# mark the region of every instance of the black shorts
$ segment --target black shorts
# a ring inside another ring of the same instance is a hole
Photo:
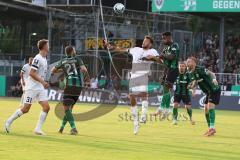
[[[190,95],[184,95],[174,94],[174,103],[181,103],[181,101],[186,105],[191,105],[191,100]]]
[[[66,106],[71,106],[75,105],[75,104],[77,101],[81,93],[82,88],[80,87],[67,86],[64,90],[63,97],[63,105]]]
[[[217,105],[219,104],[221,95],[221,90],[220,89],[212,93],[207,93],[206,96],[204,104],[208,104],[209,102],[214,104]]]
[[[163,83],[161,84],[165,85],[168,85],[171,89],[178,76],[178,69],[177,68],[175,69],[169,69],[166,71],[165,71],[163,79]]]

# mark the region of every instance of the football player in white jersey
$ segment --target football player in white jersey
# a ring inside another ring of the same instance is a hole
[[[33,60],[29,74],[29,76],[26,82],[25,91],[23,101],[23,105],[18,109],[6,120],[5,125],[5,129],[6,133],[9,133],[12,122],[24,114],[28,112],[32,104],[34,98],[35,99],[36,99],[42,107],[42,112],[41,110],[40,116],[35,129],[34,133],[38,135],[44,135],[44,134],[41,128],[45,120],[50,109],[50,107],[48,103],[48,98],[47,89],[49,85],[46,81],[47,71],[48,67],[47,65],[47,61],[46,57],[49,51],[49,49],[48,40],[43,39],[39,41],[37,45],[39,50],[39,54],[36,55]]]
[[[26,82],[28,78],[29,74],[33,59],[34,58],[30,57],[29,56],[28,63],[25,64],[22,68],[20,74],[20,80],[22,87],[23,94],[21,98],[21,105],[23,102],[23,100],[25,88]]]
[[[109,43],[105,42],[106,47],[112,51],[113,52],[125,53],[127,52],[132,55],[132,67],[130,80],[129,85],[129,95],[131,106],[131,111],[133,116],[134,128],[134,134],[137,135],[139,126],[138,115],[137,102],[137,98],[140,97],[142,101],[142,114],[140,120],[141,123],[146,123],[147,118],[148,104],[148,78],[150,70],[150,67],[152,62],[148,61],[148,56],[159,56],[158,52],[154,49],[152,49],[153,41],[153,39],[149,36],[145,36],[145,37],[142,44],[142,48],[138,47],[131,48],[127,49],[123,49],[118,47],[111,46]]]

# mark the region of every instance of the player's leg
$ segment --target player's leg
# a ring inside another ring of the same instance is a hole
[[[19,118],[24,114],[28,113],[29,109],[30,111],[31,104],[24,104],[21,108],[17,109],[5,122],[5,125],[4,125],[6,133],[9,133],[10,131],[11,124],[14,123],[12,122]]]
[[[38,101],[42,108],[42,111],[40,113],[39,118],[36,125],[35,129],[34,133],[35,131],[35,134],[42,135],[44,135],[44,132],[42,130],[42,126],[45,121],[47,116],[50,109],[50,107],[48,101],[48,97],[47,90],[41,90],[39,93],[38,97],[37,98]]]
[[[216,133],[215,126],[215,104],[214,104],[210,102],[207,104],[207,106],[209,114],[209,128],[207,136],[212,136]]]
[[[131,107],[131,112],[133,117],[134,131],[135,136],[138,132],[139,125],[138,122],[138,111],[136,97],[134,94],[131,94],[129,95]]]
[[[179,103],[178,102],[174,102],[173,111],[173,123],[171,124],[176,125],[177,125],[177,124],[178,118],[177,120],[178,116],[178,111]]]
[[[190,95],[187,95],[183,96],[183,100],[182,98],[184,105],[185,103],[185,108],[187,112],[187,113],[189,116],[190,121],[192,125],[195,125],[195,122],[192,117],[192,114],[191,101]]]
[[[157,109],[152,115],[155,116],[160,115],[162,112],[163,114],[163,112],[165,108],[165,98],[164,100],[162,96],[162,100],[160,105]],[[165,93],[164,90],[164,86],[166,79],[166,74],[164,71],[164,74],[160,82],[161,86],[162,93],[163,97]]]
[[[166,82],[164,87],[164,91],[163,100],[165,100],[165,107],[166,105],[165,113],[166,117],[168,115],[170,111],[171,97],[171,90],[173,87],[173,85],[178,75],[178,69],[169,69],[169,70],[166,77]]]
[[[72,116],[73,120],[72,118],[72,122],[70,118],[69,122],[71,129],[70,134],[73,135],[77,135],[78,133],[78,132],[75,125],[75,121],[73,117],[74,116]],[[80,88],[77,92],[77,95],[74,95],[73,98],[73,104],[71,104],[70,108],[69,108],[72,115],[72,113],[73,108],[77,101],[80,95],[81,91],[81,90]]]
[[[64,105],[65,114],[68,122],[69,122],[71,129],[70,133],[71,135],[75,135],[78,134],[75,123],[74,118],[72,112],[71,106],[72,104],[68,105]]]
[[[59,131],[61,133],[62,133],[65,126],[67,122],[69,122],[71,129],[70,134],[73,135],[77,135],[78,133],[77,129],[76,128],[75,121],[72,112],[73,107],[77,101],[81,93],[81,88],[79,87],[69,87],[65,90],[65,94],[63,98],[63,104],[65,112],[65,115],[63,119],[62,125]],[[70,94],[71,93],[73,94]]]
[[[11,124],[14,123],[12,122],[19,118],[24,114],[28,113],[32,104],[33,100],[37,93],[33,91],[26,91],[24,95],[23,102],[22,106],[15,111],[5,122],[4,126],[6,133],[9,133],[10,131]]]
[[[176,125],[177,125],[177,122],[178,118],[177,120],[178,116],[178,108],[181,101],[181,96],[176,94],[174,94],[174,99],[173,114],[173,123],[171,124]]]
[[[67,87],[64,89],[63,98],[63,103],[64,113],[65,113],[62,121],[61,126],[58,132],[61,133],[62,133],[68,121],[67,114],[66,115],[66,110],[69,109],[67,106],[72,107],[70,106],[74,103],[72,99],[72,94],[73,92],[71,91],[71,87],[67,86],[69,87]]]
[[[185,108],[189,117],[191,124],[194,125],[196,124],[192,117],[192,110],[191,105],[185,105]]]
[[[65,114],[62,121],[61,126],[58,132],[61,133],[63,133],[63,131],[68,121],[67,116],[66,114]],[[72,112],[74,105],[74,103],[70,108],[71,113]]]
[[[166,117],[168,115],[170,111],[171,97],[170,88],[171,90],[170,86],[166,85],[165,88],[163,99],[165,100],[165,112],[164,113]]]
[[[207,122],[208,130],[203,134],[206,135],[207,135],[209,130],[210,124],[209,112],[208,107],[208,102],[209,96],[207,93],[204,103],[204,109],[206,121]]]
[[[142,93],[141,97],[142,103],[142,114],[140,119],[140,123],[146,123],[147,119],[148,105],[148,97],[147,93]]]
[[[207,107],[208,107],[209,115],[209,120],[210,122],[208,134],[207,136],[212,136],[216,133],[215,124],[215,117],[216,117],[215,113],[216,115],[215,110],[215,106],[219,104],[221,94],[221,90],[219,88],[219,90],[213,93],[211,93],[209,97],[210,97],[209,100]]]
[[[66,114],[65,114],[62,121],[60,128],[58,132],[62,134],[65,127],[68,121],[67,122],[67,118]]]

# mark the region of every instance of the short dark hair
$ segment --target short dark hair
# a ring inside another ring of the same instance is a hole
[[[150,43],[153,44],[153,38],[151,36],[147,35],[146,34],[145,38],[150,40]]]
[[[185,64],[186,65],[185,61],[179,61],[178,64]]]
[[[65,54],[67,55],[71,55],[74,49],[74,47],[70,45],[68,46],[66,46],[65,49]]]
[[[37,46],[39,50],[42,50],[44,47],[48,42],[48,40],[46,39],[42,39],[38,41]]]
[[[172,36],[171,32],[165,32],[161,35],[164,36]]]

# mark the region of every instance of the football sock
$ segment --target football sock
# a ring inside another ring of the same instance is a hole
[[[165,94],[165,98],[166,98],[165,102],[166,106],[166,109],[169,109],[170,108],[170,104],[171,100],[170,92],[169,92]]]
[[[6,122],[9,124],[10,124],[15,120],[21,116],[23,115],[23,113],[20,108],[18,109],[8,118]]]
[[[76,128],[75,125],[74,119],[72,113],[71,109],[67,109],[65,112],[67,119],[68,123],[69,122],[71,129]]]
[[[148,109],[148,101],[144,100],[143,102],[142,100],[142,115],[146,117]]]
[[[161,107],[164,108],[169,109],[170,107],[170,100],[171,98],[169,90],[167,87],[164,87],[162,100]]]
[[[192,108],[187,108],[187,112],[190,118],[191,121],[192,119]]]
[[[214,128],[215,122],[215,109],[213,108],[214,109],[209,109],[209,114],[210,124],[210,128]]]
[[[205,116],[208,126],[209,127],[210,127],[210,123],[209,112],[205,112]]]
[[[173,119],[176,120],[177,120],[178,114],[178,108],[173,108]]]
[[[42,126],[46,119],[48,113],[47,113],[43,111],[41,111],[39,118],[39,119],[36,126],[36,130],[41,130]]]
[[[63,130],[67,122],[67,117],[65,113],[65,117],[64,115],[62,122],[61,127]]]
[[[133,106],[131,107],[131,111],[133,118],[134,124],[138,123],[138,113],[137,106]]]

